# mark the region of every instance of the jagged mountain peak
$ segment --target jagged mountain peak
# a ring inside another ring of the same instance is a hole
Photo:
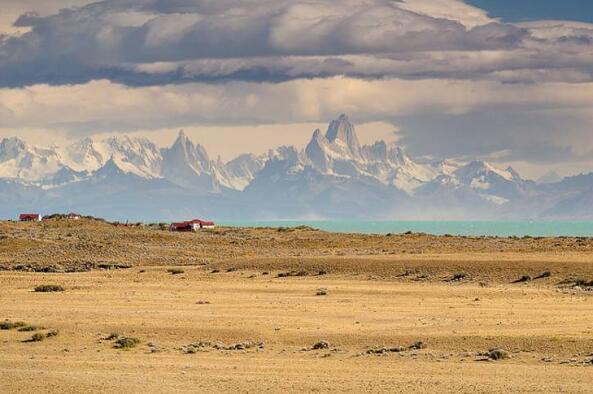
[[[13,159],[24,152],[33,150],[26,141],[25,141],[15,136],[14,137],[4,138],[0,141],[0,161],[3,161]]]
[[[327,141],[326,137],[324,136],[319,128],[318,128],[314,130],[311,141]]]
[[[118,164],[113,154],[104,164],[103,166],[96,171],[95,175],[102,177],[111,176],[119,174],[123,174],[126,173],[122,169]]]
[[[456,175],[466,179],[489,175],[494,175],[502,178],[508,181],[512,181],[514,178],[512,173],[507,170],[502,170],[487,162],[479,160],[475,160],[462,167],[455,171]]]
[[[524,179],[520,176],[520,175],[512,166],[508,166],[505,171],[512,175],[511,176],[514,180],[518,180],[519,181]]]
[[[356,158],[361,158],[361,147],[354,126],[346,115],[342,114],[336,119],[331,121],[326,132],[325,137],[330,144],[341,146],[351,155]]]

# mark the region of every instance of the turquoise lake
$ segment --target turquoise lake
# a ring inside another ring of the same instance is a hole
[[[229,221],[219,223],[222,225],[244,227],[293,227],[304,225],[322,230],[336,232],[377,234],[402,233],[409,231],[440,235],[444,234],[474,236],[499,236],[503,237],[514,236],[593,236],[593,221],[307,221],[287,220],[285,221]]]

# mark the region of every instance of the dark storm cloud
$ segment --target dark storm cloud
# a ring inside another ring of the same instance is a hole
[[[27,34],[7,38],[0,42],[0,86],[15,87],[40,83],[58,84],[77,83],[103,78],[131,85],[152,85],[198,81],[214,82],[221,80],[278,81],[296,78],[341,75],[375,78],[392,77],[414,77],[463,74],[466,70],[455,63],[455,52],[512,51],[518,49],[529,36],[529,30],[508,24],[494,23],[468,28],[459,22],[409,11],[391,0],[341,1],[320,0],[312,1],[266,0],[238,1],[176,0],[172,1],[140,0],[111,1],[107,0],[81,7],[63,10],[56,14],[42,17],[34,13],[25,13],[14,24],[31,29]],[[416,60],[411,66],[423,70],[415,75],[404,69],[405,64],[389,64],[385,62],[384,67],[367,67],[377,61],[409,55]]]

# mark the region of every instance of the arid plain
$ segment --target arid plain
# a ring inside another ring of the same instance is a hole
[[[277,392],[281,391],[356,392],[591,392],[593,375],[593,238],[511,238],[432,236],[420,234],[380,235],[333,234],[307,228],[289,229],[252,229],[222,228],[194,233],[171,233],[163,226],[125,226],[84,219],[79,221],[50,220],[39,223],[0,222],[0,382],[0,392]],[[41,285],[55,285],[57,291],[33,291]]]

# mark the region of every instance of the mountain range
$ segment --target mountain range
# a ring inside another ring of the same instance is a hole
[[[244,154],[228,162],[211,158],[203,146],[192,141],[181,131],[171,147],[160,148],[146,138],[134,138],[126,135],[97,140],[86,137],[67,146],[37,147],[16,137],[4,138],[0,143],[0,197],[4,203],[0,208],[0,216],[11,219],[24,210],[45,213],[72,211],[119,220],[169,220],[200,216],[221,220],[276,219],[432,219],[593,219],[593,173],[539,182],[525,180],[512,168],[502,169],[483,161],[471,161],[414,159],[400,146],[382,141],[361,146],[354,126],[345,114],[330,122],[327,131],[315,130],[304,151],[291,146],[278,147],[262,155]]]

